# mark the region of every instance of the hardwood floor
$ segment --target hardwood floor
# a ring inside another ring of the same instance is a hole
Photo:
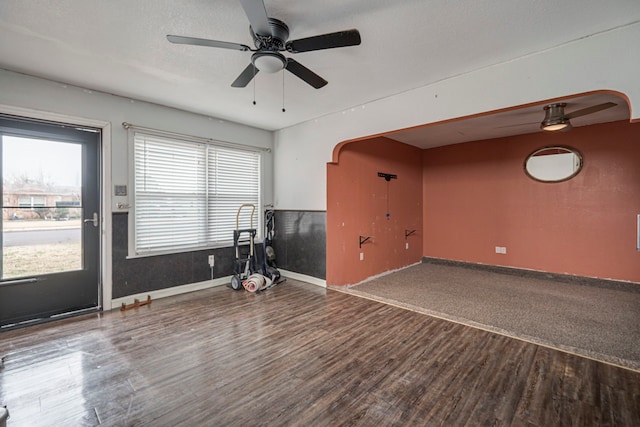
[[[11,414],[7,426],[70,426],[97,425],[120,426],[217,426],[292,425],[296,426],[375,425],[512,425],[535,426],[572,425],[640,425],[640,373],[631,371],[346,294],[290,280],[258,296],[222,287],[155,301],[151,305],[125,312],[116,311],[70,319],[0,334],[0,356],[7,356],[0,372],[0,405],[7,405]]]

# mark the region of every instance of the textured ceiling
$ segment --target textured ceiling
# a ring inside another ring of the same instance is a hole
[[[271,130],[276,130],[328,114],[344,110],[458,75],[534,53],[640,20],[640,0],[565,0],[561,2],[545,0],[474,0],[458,1],[436,0],[264,0],[268,15],[285,21],[290,26],[290,40],[353,28],[360,30],[363,43],[359,46],[295,54],[286,53],[330,82],[326,87],[316,90],[289,73],[284,73],[271,74],[262,73],[246,88],[233,88],[229,85],[250,62],[250,53],[224,49],[170,44],[166,39],[167,33],[252,45],[248,20],[238,0],[1,0],[0,5],[0,67],[83,87],[152,102]]]

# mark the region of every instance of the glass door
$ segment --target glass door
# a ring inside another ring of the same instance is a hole
[[[31,121],[24,119],[0,116],[0,169],[2,196],[2,217],[0,221],[0,327],[7,328],[99,308],[100,247],[99,200],[100,165],[99,158],[100,134],[98,130],[77,128],[73,126]]]

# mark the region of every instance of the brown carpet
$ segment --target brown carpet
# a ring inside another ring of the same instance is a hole
[[[640,285],[613,286],[573,283],[565,281],[505,274],[469,267],[424,263],[342,290],[349,293],[404,307],[419,312],[476,327],[636,370],[640,370]]]

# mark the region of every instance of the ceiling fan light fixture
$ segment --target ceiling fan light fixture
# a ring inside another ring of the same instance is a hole
[[[564,110],[566,103],[558,103],[556,104],[551,104],[544,107],[545,117],[540,126],[542,130],[551,132],[558,131],[564,131],[569,130],[572,128],[569,118],[565,117]]]
[[[571,129],[571,122],[570,124],[568,120],[567,121],[563,123],[547,124],[548,125],[543,124],[542,126],[542,130],[549,132],[556,132],[560,130],[567,130]]]
[[[268,73],[275,73],[284,69],[286,65],[286,58],[279,53],[275,52],[258,52],[253,54],[252,58],[252,62],[255,67],[260,71]]]

